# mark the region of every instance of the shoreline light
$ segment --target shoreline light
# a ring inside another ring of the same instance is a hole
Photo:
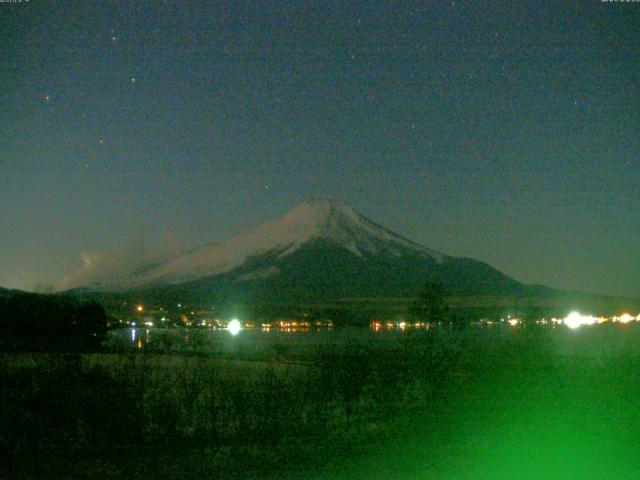
[[[568,328],[575,329],[583,325],[592,325],[596,323],[597,319],[592,316],[583,315],[576,311],[572,311],[568,316],[564,318],[563,322]]]
[[[628,323],[631,321],[635,320],[635,318],[629,314],[627,313],[625,313],[618,317],[614,319],[621,323]]]
[[[232,335],[236,335],[240,332],[242,328],[241,324],[238,319],[233,319],[228,323],[227,328],[227,329],[231,334]]]

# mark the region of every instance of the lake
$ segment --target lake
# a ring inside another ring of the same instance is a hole
[[[235,335],[225,329],[195,328],[125,328],[110,331],[105,342],[106,348],[124,351],[147,350],[147,349],[188,353],[212,353],[269,356],[284,354],[288,356],[305,356],[315,352],[332,348],[341,349],[348,345],[357,345],[374,349],[400,347],[409,338],[424,334],[424,330],[392,328],[378,329],[363,327],[336,327],[332,328],[315,328],[295,330],[250,328],[241,330]],[[587,325],[574,329],[561,325],[535,326],[497,324],[489,326],[472,325],[464,332],[482,341],[489,341],[493,338],[512,335],[533,328],[544,331],[550,338],[557,352],[562,355],[595,356],[628,350],[640,351],[640,322],[631,322],[626,324],[610,323]],[[450,335],[454,339],[460,332],[443,326],[434,328],[446,336]]]

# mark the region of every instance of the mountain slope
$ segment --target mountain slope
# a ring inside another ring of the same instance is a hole
[[[359,258],[378,256],[401,258],[411,256],[442,262],[446,256],[410,241],[371,221],[350,207],[334,200],[316,200],[302,203],[291,210],[281,218],[263,224],[253,230],[237,236],[223,243],[206,246],[192,251],[146,272],[132,281],[132,286],[175,284],[189,282],[205,277],[227,273],[241,266],[255,257],[272,257],[276,260],[290,255],[309,243],[320,239],[328,241],[347,250]]]
[[[334,200],[313,200],[300,204],[278,219],[267,222],[248,232],[236,236],[227,241],[198,248],[177,256],[153,268],[129,276],[128,281],[99,289],[110,291],[133,292],[141,298],[150,296],[157,299],[188,299],[194,302],[221,302],[299,304],[323,303],[358,298],[406,298],[415,296],[426,281],[442,282],[453,295],[499,294],[504,295],[520,295],[540,291],[540,287],[533,287],[522,284],[482,262],[470,259],[448,256],[413,242],[371,221],[350,207]]]

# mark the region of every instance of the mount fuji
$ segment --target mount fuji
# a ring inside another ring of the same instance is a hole
[[[377,257],[398,258],[413,256],[434,262],[442,262],[445,256],[408,240],[371,221],[352,208],[337,201],[324,199],[307,201],[295,207],[279,219],[267,222],[250,231],[234,237],[222,243],[205,246],[173,259],[147,272],[133,281],[136,285],[182,283],[205,277],[227,273],[243,266],[248,262],[262,267],[252,272],[244,272],[239,280],[247,280],[269,276],[276,273],[276,266],[284,259],[309,246],[322,242],[329,246],[348,252],[353,256],[362,259]]]
[[[85,290],[104,291],[135,291],[140,294],[153,292],[159,295],[210,301],[218,299],[239,298],[267,301],[312,303],[359,298],[414,297],[427,280],[444,284],[451,293],[460,295],[525,293],[536,287],[522,284],[481,261],[446,255],[409,240],[370,220],[349,206],[335,200],[322,199],[307,201],[293,208],[283,216],[221,243],[203,246],[131,274],[124,280],[120,277],[117,284],[103,283],[83,286]]]

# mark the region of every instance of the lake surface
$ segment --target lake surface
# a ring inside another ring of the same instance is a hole
[[[372,348],[391,347],[401,347],[406,340],[412,336],[419,338],[421,332],[411,329],[386,329],[376,330],[365,327],[336,327],[289,331],[281,330],[244,329],[234,335],[224,329],[194,328],[165,329],[161,328],[126,328],[110,331],[105,342],[108,348],[123,351],[131,351],[151,349],[163,351],[261,355],[285,354],[290,355],[306,355],[331,348],[340,349],[355,345]],[[563,326],[534,327],[545,330],[557,351],[562,355],[593,356],[605,355],[627,350],[640,352],[640,325],[637,321],[626,324],[613,324],[587,325],[574,329]],[[490,326],[472,326],[463,334],[477,337],[478,341],[490,341],[500,336],[521,334],[527,326],[494,325]],[[436,327],[442,335],[454,337],[460,333],[444,327]]]

